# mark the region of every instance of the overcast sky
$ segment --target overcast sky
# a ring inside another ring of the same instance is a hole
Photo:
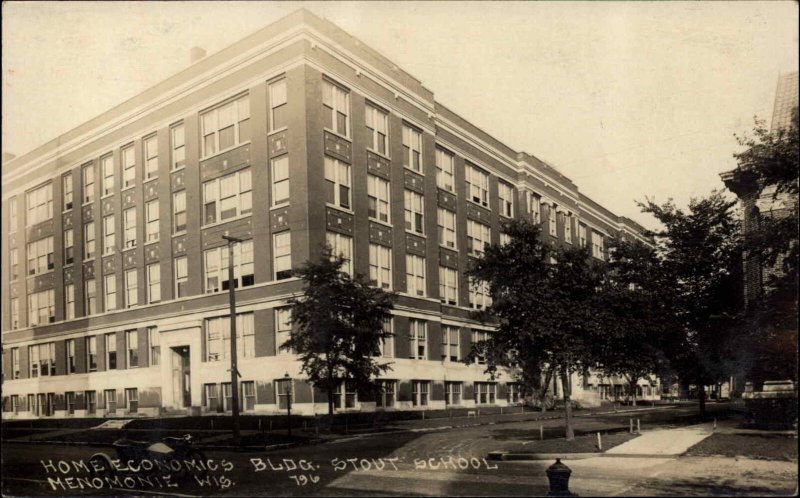
[[[661,201],[671,196],[681,205],[722,185],[717,174],[736,166],[731,154],[738,149],[733,134],[751,129],[754,114],[769,120],[778,74],[798,70],[798,3],[770,2],[659,3],[407,2],[227,2],[3,3],[3,152],[25,153],[188,66],[188,49],[198,44],[213,53],[302,6],[342,27],[389,58],[433,91],[437,100],[516,150],[524,150],[545,160],[574,181],[582,192],[614,211],[654,228],[653,220],[640,212],[634,201],[649,196]]]

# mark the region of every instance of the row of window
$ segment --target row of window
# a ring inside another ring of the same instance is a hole
[[[106,415],[115,415],[120,408],[127,414],[138,414],[139,403],[138,388],[125,388],[123,402],[121,407],[118,403],[117,391],[113,388],[102,391],[102,403],[99,408],[104,409]],[[42,393],[34,394],[27,394],[27,401],[26,410],[35,416],[55,416],[55,393]],[[84,395],[84,404],[87,415],[96,414],[98,409],[97,400],[97,390],[88,390],[80,393]],[[69,391],[64,393],[66,413],[74,416],[76,409],[76,403],[78,392]],[[9,395],[10,411],[15,414],[19,413],[21,408],[19,395]]]

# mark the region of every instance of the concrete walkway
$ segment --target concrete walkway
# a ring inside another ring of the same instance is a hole
[[[638,437],[627,442],[612,448],[605,452],[606,455],[620,455],[677,456],[683,454],[690,448],[710,436],[713,432],[713,424],[708,423],[689,427],[669,429],[657,429],[645,432]]]

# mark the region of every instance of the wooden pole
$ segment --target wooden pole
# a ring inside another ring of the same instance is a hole
[[[640,419],[637,419],[637,434],[640,434]]]
[[[602,451],[602,443],[601,436],[600,432],[597,432],[597,440],[598,450]]]
[[[543,425],[540,425],[540,440],[543,440]]]

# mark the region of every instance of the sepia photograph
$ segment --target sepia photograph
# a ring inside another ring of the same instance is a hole
[[[8,1],[2,2],[2,215],[0,219],[1,455],[2,496],[798,496],[798,264],[800,3],[793,1],[470,1]]]

